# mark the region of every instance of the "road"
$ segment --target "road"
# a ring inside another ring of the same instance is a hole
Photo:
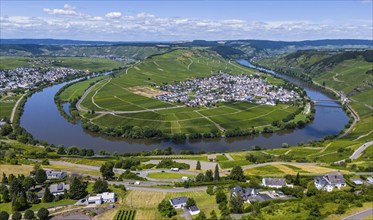
[[[15,113],[21,100],[24,98],[25,94],[23,94],[17,101],[14,106],[12,110],[11,117],[10,116],[10,121],[12,124],[14,119]]]
[[[373,216],[373,208],[370,208],[370,209],[357,213],[354,214],[344,218],[341,220],[360,220],[370,216]]]
[[[350,157],[351,160],[354,160],[358,158],[363,151],[371,145],[373,144],[373,141],[369,141],[371,142],[367,142],[362,145],[356,150],[355,151]]]

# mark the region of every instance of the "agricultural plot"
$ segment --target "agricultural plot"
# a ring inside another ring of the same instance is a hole
[[[114,220],[131,220],[135,219],[136,211],[137,210],[119,210],[114,218]]]
[[[0,119],[5,117],[10,118],[13,108],[17,101],[21,96],[9,96],[0,99]]]
[[[273,120],[280,120],[298,109],[285,105],[272,106],[247,103],[220,103],[216,106],[211,108],[203,107],[187,107],[178,103],[172,103],[155,99],[153,95],[164,93],[156,87],[165,83],[173,83],[197,77],[206,77],[213,73],[222,71],[233,74],[254,74],[253,70],[225,60],[215,53],[200,49],[192,49],[190,50],[177,50],[150,58],[140,62],[112,78],[96,84],[81,103],[82,107],[88,110],[94,110],[97,114],[108,113],[101,117],[91,117],[91,122],[105,128],[111,127],[115,128],[128,125],[161,129],[164,134],[187,133],[207,133],[214,129],[224,130],[237,128],[246,129],[253,127],[270,125]],[[267,75],[268,80],[278,84],[279,80]]]

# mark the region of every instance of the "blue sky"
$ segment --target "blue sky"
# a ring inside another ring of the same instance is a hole
[[[0,13],[1,38],[46,38],[92,40],[139,41],[165,41],[203,39],[210,40],[239,39],[301,40],[311,39],[342,38],[372,39],[372,15],[373,7],[372,0],[316,1],[312,0],[304,1],[175,1],[87,1],[31,1],[0,0]]]

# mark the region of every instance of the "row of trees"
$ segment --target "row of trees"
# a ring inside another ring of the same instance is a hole
[[[45,220],[49,219],[49,213],[48,209],[44,208],[40,208],[37,213],[36,216],[41,220]],[[34,211],[27,209],[29,210],[26,210],[23,216],[23,218],[27,220],[31,220],[35,218],[35,216]],[[15,210],[12,214],[12,220],[20,220],[22,219],[22,215],[20,212],[16,211]],[[8,220],[10,216],[9,216],[8,212],[4,211],[0,211],[0,219],[3,220]]]

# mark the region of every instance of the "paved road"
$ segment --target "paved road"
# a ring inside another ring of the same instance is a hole
[[[369,141],[371,142],[367,142],[362,145],[356,150],[355,151],[350,157],[351,160],[354,160],[358,158],[363,151],[371,145],[373,144],[373,141]]]
[[[317,163],[306,163],[290,162],[270,162],[266,163],[256,164],[241,166],[243,170],[253,168],[269,165],[281,164],[298,165],[317,165]]]
[[[216,162],[200,161],[202,171],[203,170],[214,170],[217,163]],[[172,159],[175,161],[180,163],[184,163],[189,164],[191,169],[195,169],[196,168],[197,160],[179,159]],[[145,163],[159,164],[158,163],[162,160],[150,160],[146,162]],[[220,165],[219,168],[221,171]]]
[[[10,121],[12,124],[14,119],[15,113],[21,100],[24,98],[25,94],[23,94],[17,101],[14,106],[12,110],[11,117],[10,116]]]
[[[342,219],[343,220],[360,220],[370,216],[373,216],[373,208],[370,208],[370,209],[357,213],[354,214]]]

